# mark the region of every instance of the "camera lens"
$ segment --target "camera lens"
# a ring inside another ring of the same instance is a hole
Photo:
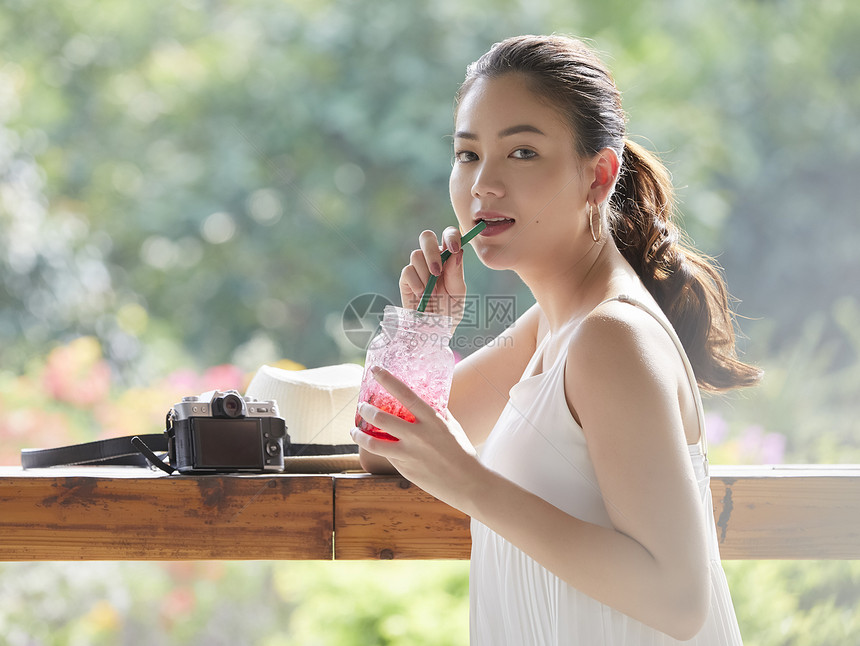
[[[221,398],[220,398],[218,407],[224,416],[231,418],[241,417],[243,408],[241,399],[236,394],[228,394]]]

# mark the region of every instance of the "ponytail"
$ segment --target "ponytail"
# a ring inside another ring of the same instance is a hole
[[[683,238],[681,230],[674,223],[674,200],[671,179],[667,170],[659,160],[639,144],[625,140],[620,175],[610,202],[609,222],[617,246],[667,316],[681,340],[701,387],[707,390],[718,391],[754,385],[762,378],[760,369],[739,361],[735,349],[734,317],[729,306],[729,297],[722,276],[713,260],[695,251]]]

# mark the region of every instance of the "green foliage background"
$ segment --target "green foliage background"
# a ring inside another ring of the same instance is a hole
[[[846,0],[603,2],[547,0],[517,1],[201,0],[133,2],[73,0],[3,0],[0,17],[0,442],[17,450],[23,415],[67,432],[35,438],[45,442],[111,432],[111,414],[151,403],[161,416],[175,394],[160,388],[165,375],[230,363],[243,372],[286,358],[309,366],[362,359],[340,330],[342,309],[356,295],[375,291],[395,300],[397,275],[422,228],[440,229],[454,221],[447,198],[452,98],[466,66],[498,39],[517,33],[566,32],[590,38],[614,70],[630,116],[630,134],[662,154],[674,176],[688,232],[702,250],[717,256],[737,297],[746,357],[766,368],[766,382],[751,392],[708,401],[716,461],[860,462],[860,332],[860,219],[856,208],[860,147],[860,4]],[[10,644],[225,643],[286,644],[465,644],[466,564],[281,564],[159,565],[135,564],[1,565],[0,633]],[[857,638],[860,577],[856,563],[728,563],[727,568],[747,644],[846,644]],[[80,337],[94,337],[110,369],[110,408],[45,398],[42,385],[56,355]],[[510,273],[489,273],[472,260],[466,266],[472,293],[517,295],[520,313],[532,300]]]

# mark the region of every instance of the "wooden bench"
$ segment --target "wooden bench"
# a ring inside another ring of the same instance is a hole
[[[399,477],[362,474],[227,476],[169,476],[134,468],[84,467],[25,471],[12,467],[0,467],[0,560],[100,560],[469,559],[470,539],[468,518]],[[711,486],[721,554],[726,559],[860,559],[860,465],[713,466]]]

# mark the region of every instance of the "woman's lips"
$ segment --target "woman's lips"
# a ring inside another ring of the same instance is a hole
[[[476,218],[476,222],[482,221],[486,223],[486,227],[480,234],[480,236],[489,237],[501,234],[511,228],[515,223],[514,219],[506,218],[500,214],[491,213],[483,214],[479,213]]]
[[[503,233],[512,227],[516,223],[512,220],[506,219],[499,221],[485,221],[487,225],[485,229],[480,234],[480,236],[489,237]]]

